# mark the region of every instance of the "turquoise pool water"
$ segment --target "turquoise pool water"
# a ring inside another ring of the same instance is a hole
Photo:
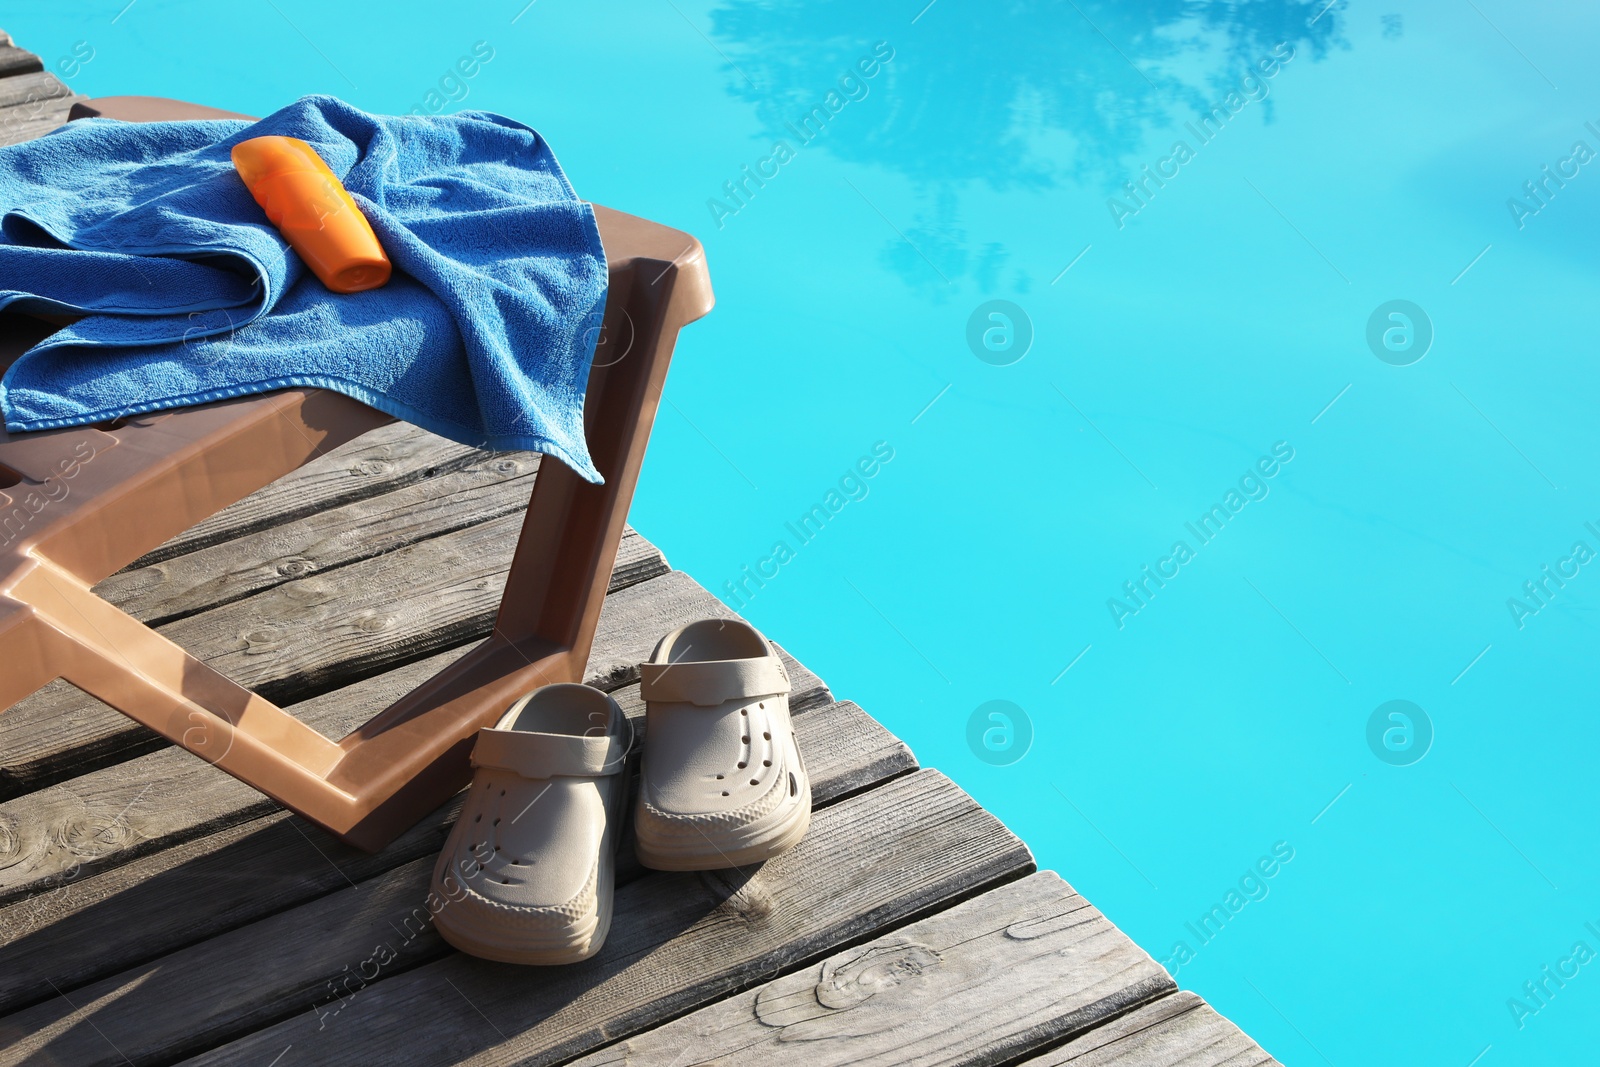
[[[391,2],[378,17],[306,0],[219,4],[8,4],[4,26],[85,94],[165,94],[263,114],[306,92],[332,92],[374,111],[497,109],[545,132],[583,196],[695,232],[706,244],[720,307],[683,337],[633,518],[673,561],[736,606],[985,803],[1135,939],[1288,1064],[1500,1065],[1592,1062],[1600,996],[1600,926],[1595,639],[1600,633],[1600,478],[1596,474],[1596,225],[1600,218],[1600,14],[1593,6],[1481,0],[1387,2],[888,4],[526,0],[455,6]],[[475,49],[493,52],[468,79],[452,69]]]

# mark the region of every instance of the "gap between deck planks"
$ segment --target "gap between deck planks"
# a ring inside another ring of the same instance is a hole
[[[1232,1023],[1191,992],[1183,991],[1164,997],[1089,1031],[1046,1053],[1020,1061],[1015,1067],[1283,1067],[1280,1063]]]

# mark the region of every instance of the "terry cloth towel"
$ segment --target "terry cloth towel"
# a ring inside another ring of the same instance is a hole
[[[77,120],[35,140],[0,149],[0,308],[87,316],[19,357],[0,382],[0,407],[10,432],[68,426],[288,387],[326,387],[461,443],[491,449],[532,449],[558,457],[591,482],[600,482],[582,434],[584,392],[605,301],[608,276],[593,210],[578,199],[544,139],[526,125],[487,112],[395,117],[370,115],[335,98],[311,95],[256,123],[228,120],[127,123],[104,119]],[[349,295],[330,293],[287,246],[232,167],[229,149],[241,140],[271,134],[302,138],[317,150],[362,208],[396,269],[385,287]]]

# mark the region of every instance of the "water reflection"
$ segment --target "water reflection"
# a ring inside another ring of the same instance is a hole
[[[990,287],[1006,269],[1004,248],[970,246],[951,184],[977,182],[997,191],[1079,184],[1110,194],[1128,177],[1129,164],[1151,133],[1177,127],[1215,104],[1280,44],[1292,48],[1297,61],[1314,61],[1344,43],[1338,0],[1237,0],[1218,3],[1172,0],[1138,2],[1014,0],[1001,6],[938,0],[919,15],[914,5],[890,17],[866,17],[855,0],[821,0],[803,5],[776,5],[763,0],[734,0],[713,13],[713,35],[735,67],[729,90],[752,104],[768,130],[785,139],[811,130],[794,125],[801,116],[833,117],[815,143],[844,161],[887,168],[915,181],[915,200],[894,205],[905,241],[895,237],[883,260],[913,285],[949,289],[946,279],[970,276]],[[1257,106],[1270,122],[1274,101],[1268,93]]]

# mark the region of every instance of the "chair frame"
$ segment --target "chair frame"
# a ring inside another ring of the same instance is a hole
[[[687,234],[596,205],[610,275],[607,302],[585,402],[585,431],[604,485],[588,484],[558,461],[539,469],[493,631],[484,642],[341,740],[334,742],[91,592],[92,585],[203,519],[329,450],[393,419],[340,394],[318,389],[293,389],[129,418],[107,425],[0,436],[0,687],[2,709],[60,677],[360,848],[379,850],[466,784],[472,738],[518,696],[541,684],[582,680],[678,331],[711,310],[713,299],[702,246]],[[75,104],[71,118],[99,115],[131,121],[248,117],[154,97],[109,97]],[[13,321],[0,335],[0,372],[53,327],[32,330]]]

